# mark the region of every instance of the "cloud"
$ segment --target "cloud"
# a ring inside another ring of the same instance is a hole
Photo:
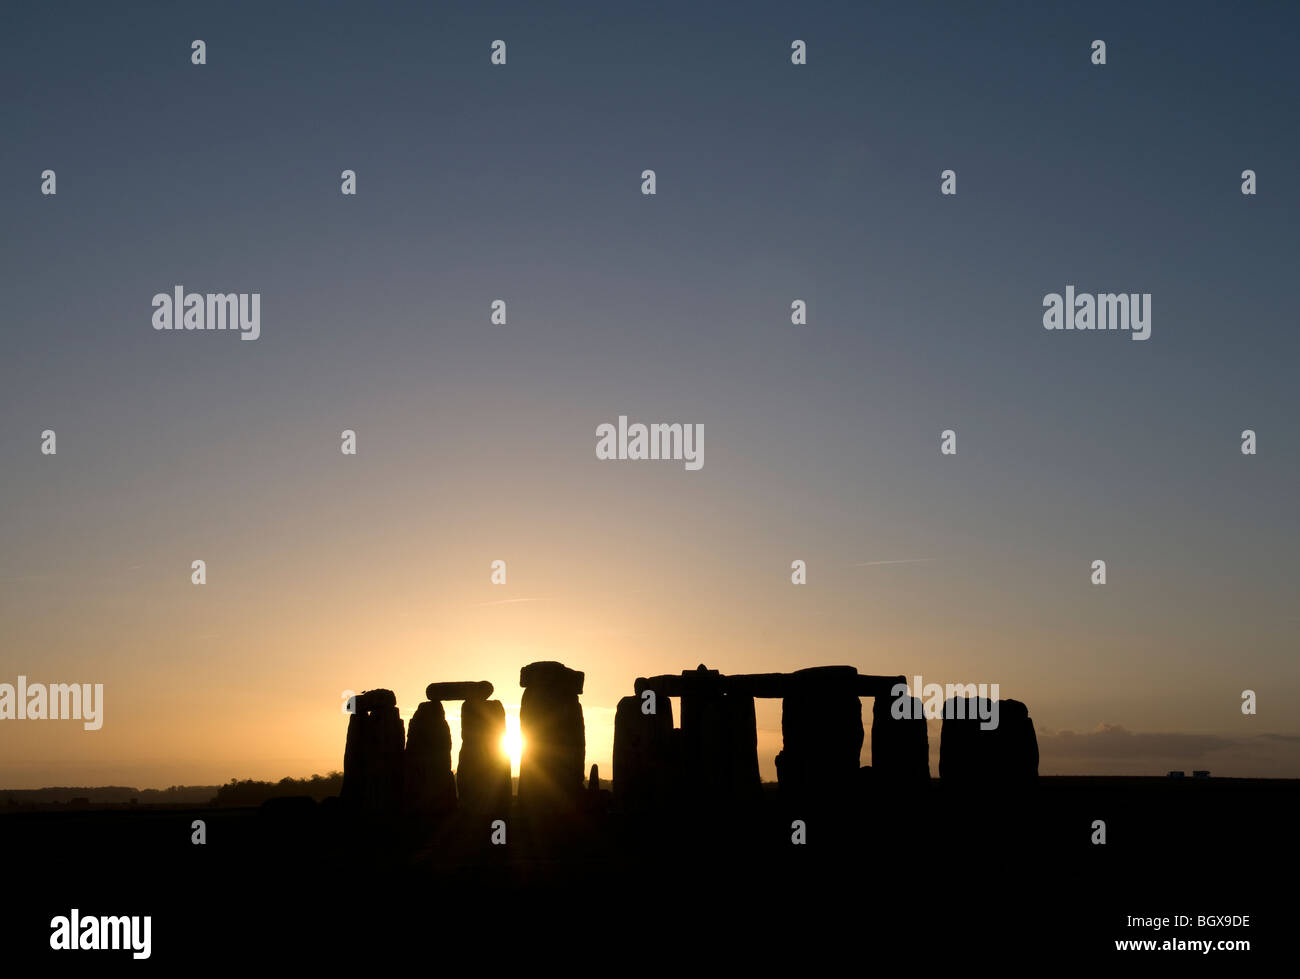
[[[1233,740],[1211,734],[1155,733],[1135,733],[1122,726],[1102,723],[1092,732],[1080,734],[1068,730],[1053,734],[1045,732],[1040,738],[1040,751],[1049,745],[1052,754],[1063,757],[1160,758],[1180,757],[1190,760],[1199,760],[1209,753],[1224,750],[1234,744]]]
[[[1194,768],[1210,769],[1216,775],[1243,777],[1300,777],[1300,736],[1268,733],[1246,737],[1209,733],[1133,732],[1122,726],[1103,723],[1091,732],[1078,733],[1068,730],[1057,732],[1039,731],[1040,774],[1059,774],[1163,775],[1166,771]]]

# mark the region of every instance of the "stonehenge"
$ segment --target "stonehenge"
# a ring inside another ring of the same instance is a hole
[[[674,806],[745,807],[761,801],[755,698],[780,698],[782,746],[775,759],[780,797],[788,803],[812,808],[854,803],[865,790],[930,784],[929,741],[921,699],[911,695],[902,676],[860,674],[853,666],[822,666],[785,673],[727,675],[700,664],[695,670],[635,679],[633,695],[619,699],[614,718],[612,799],[621,812],[650,813]],[[376,689],[357,694],[348,726],[340,801],[353,811],[372,816],[403,812],[438,817],[458,808],[470,813],[508,816],[512,801],[511,762],[504,749],[505,709],[488,681],[432,682],[405,732],[392,690]],[[517,799],[521,810],[547,815],[605,806],[596,765],[585,773],[585,724],[580,700],[586,676],[555,661],[526,664],[520,671],[522,752]],[[944,704],[938,775],[946,783],[1031,784],[1037,777],[1039,754],[1033,722],[1021,701],[953,697]],[[461,699],[461,748],[455,774],[452,770],[452,740],[443,702]],[[866,734],[861,697],[872,697],[871,769],[862,769],[859,761]],[[673,698],[680,699],[680,727],[675,727]]]

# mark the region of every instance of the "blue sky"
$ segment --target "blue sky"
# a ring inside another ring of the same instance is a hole
[[[0,145],[0,258],[8,306],[0,331],[0,603],[2,675],[106,683],[106,725],[93,742],[56,725],[3,740],[0,765],[16,788],[73,778],[148,784],[304,773],[337,765],[339,690],[393,686],[408,718],[429,680],[488,677],[511,703],[520,664],[552,657],[588,672],[589,722],[645,675],[708,664],[737,672],[838,662],[945,682],[993,682],[1028,705],[1041,731],[1195,734],[1263,748],[1239,772],[1297,775],[1297,666],[1297,342],[1294,319],[1297,10],[1293,5],[741,5],[313,5],[309,12],[264,4],[10,7],[0,17],[5,140]],[[262,337],[154,332],[150,298],[174,287],[262,293]],[[1152,339],[1043,331],[1042,297],[1065,289],[1152,294]],[[596,461],[595,427],[618,418],[704,424],[706,466]],[[1112,746],[1074,767],[1118,770]],[[791,560],[808,561],[809,585],[789,585]],[[608,734],[591,730],[592,761],[608,758]],[[189,584],[192,559],[208,560],[209,585]],[[508,325],[488,324],[489,302],[508,301]],[[338,453],[341,429],[358,432],[357,457]],[[1260,715],[1240,715],[1243,689],[1259,692]],[[808,301],[809,325],[790,325],[791,300]],[[488,583],[493,559],[508,560],[509,584]],[[39,454],[42,430],[58,431],[58,456]],[[957,456],[939,455],[941,430],[957,431]],[[940,171],[957,171],[957,196],[939,194]],[[357,171],[358,195],[339,194],[341,170]],[[38,193],[43,169],[57,170],[57,196]],[[657,196],[640,195],[642,169],[656,169]],[[808,65],[789,64],[794,38],[808,42]],[[1258,172],[1259,194],[1239,193],[1244,168]],[[506,66],[487,62],[495,38],[508,42]],[[1258,432],[1258,455],[1239,453],[1244,428]],[[192,39],[207,41],[207,65],[189,63]],[[1107,41],[1107,65],[1089,63],[1092,39]],[[1096,558],[1108,561],[1108,585],[1088,582]]]

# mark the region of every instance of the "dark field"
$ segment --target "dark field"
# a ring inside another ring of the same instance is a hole
[[[0,817],[7,869],[23,897],[10,908],[5,946],[11,956],[42,955],[55,914],[148,914],[153,916],[153,954],[148,962],[131,961],[127,952],[83,954],[86,964],[169,969],[196,959],[227,965],[409,954],[448,964],[491,956],[503,965],[537,955],[571,963],[588,951],[656,960],[673,954],[736,963],[824,953],[863,963],[882,955],[941,965],[1041,948],[1060,956],[1201,957],[1199,952],[1115,952],[1116,938],[1247,938],[1251,952],[1209,952],[1255,962],[1287,937],[1284,896],[1295,883],[1295,849],[1273,850],[1294,825],[1300,780],[1043,777],[1036,786],[1010,789],[931,783],[912,792],[868,797],[830,814],[786,812],[772,785],[761,804],[746,812],[684,810],[634,820],[611,810],[607,797],[557,823],[538,825],[512,811],[505,845],[492,845],[489,818],[454,814],[435,826],[404,823],[364,826],[347,819],[332,801],[282,800],[260,808],[152,808],[12,813]],[[1250,915],[1248,928],[1129,928],[1127,918],[1181,915]],[[207,844],[191,844],[192,820],[206,821]],[[807,844],[791,844],[793,819],[806,822]],[[1106,845],[1090,843],[1096,818],[1106,821]]]

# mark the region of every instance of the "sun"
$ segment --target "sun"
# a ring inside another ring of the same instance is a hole
[[[513,712],[506,715],[506,732],[502,740],[502,750],[509,757],[513,774],[518,775],[523,744],[523,737],[520,729],[518,713]]]

